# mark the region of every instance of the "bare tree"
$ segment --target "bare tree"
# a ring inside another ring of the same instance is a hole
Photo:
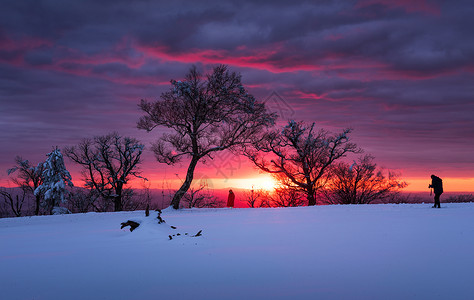
[[[316,192],[322,187],[326,181],[328,169],[334,162],[343,157],[348,153],[358,153],[362,151],[355,144],[350,142],[348,135],[352,130],[348,129],[337,135],[331,135],[326,131],[322,129],[316,132],[314,127],[314,123],[308,126],[301,122],[290,121],[282,130],[273,130],[264,134],[263,137],[255,141],[253,149],[247,149],[246,154],[255,165],[262,170],[273,175],[279,181],[281,185],[305,193],[309,206],[316,205]]]
[[[93,188],[88,188],[88,189],[90,193],[91,200],[95,200],[91,204],[94,209],[94,211],[99,212],[107,212],[113,210],[114,210],[114,205],[113,198],[111,197],[105,197],[99,192]]]
[[[122,203],[123,209],[128,211],[143,210],[146,208],[146,202],[143,198],[136,194],[135,190],[131,188],[127,188],[123,190],[122,199]]]
[[[25,201],[26,196],[27,192],[26,189],[21,188],[21,195],[12,193],[8,191],[5,189],[1,189],[0,192],[0,196],[4,199],[5,203],[9,206],[15,217],[21,217],[22,213],[22,208]]]
[[[307,200],[303,193],[298,189],[283,186],[275,189],[271,196],[269,200],[271,207],[292,207],[303,206],[307,204]]]
[[[268,191],[261,189],[254,190],[253,186],[251,190],[244,193],[244,199],[246,199],[247,205],[252,208],[270,207],[269,198],[270,200],[270,194]]]
[[[124,191],[124,187],[132,177],[142,178],[139,174],[138,166],[141,162],[141,155],[145,146],[139,143],[136,139],[128,137],[124,137],[115,132],[104,136],[98,136],[92,139],[84,139],[76,146],[66,148],[65,153],[70,159],[83,167],[83,174],[87,187],[92,189],[99,193],[104,200],[112,200],[114,204],[114,211],[123,211],[123,201],[122,196]]]
[[[169,181],[168,181],[164,179],[162,181],[160,193],[161,195],[161,203],[160,203],[158,208],[161,209],[165,209],[163,208],[169,207],[174,195],[177,191],[176,189],[172,189]]]
[[[241,83],[241,75],[228,71],[227,66],[221,65],[214,68],[212,73],[205,76],[201,75],[195,67],[191,68],[184,81],[171,80],[171,90],[161,95],[161,100],[152,103],[142,100],[139,106],[145,114],[139,121],[137,125],[139,129],[150,131],[159,126],[171,129],[172,133],[163,133],[159,140],[153,144],[152,150],[159,162],[173,165],[185,158],[190,159],[185,180],[173,197],[171,205],[177,210],[180,206],[180,201],[190,187],[193,180],[195,168],[200,160],[213,159],[213,155],[218,151],[229,150],[234,151],[249,143],[253,137],[264,128],[274,124],[277,115],[267,113],[264,103],[256,101],[254,97],[248,93]]]
[[[151,188],[151,182],[149,182],[145,177],[142,181],[141,186],[141,201],[143,203],[146,205],[147,212],[149,213],[150,205],[151,207],[152,196],[150,188]]]
[[[207,207],[209,208],[213,208],[221,206],[222,202],[218,200],[215,196],[211,194],[208,188],[208,184],[205,182],[200,182],[198,187],[193,187],[189,188],[187,192],[183,197],[182,202],[184,207],[189,208],[194,208],[192,207],[201,208]]]
[[[7,217],[10,215],[8,211],[10,210],[7,207],[7,203],[5,202],[0,202],[0,218]]]
[[[28,194],[35,197],[35,215],[39,215],[40,205],[44,194],[40,193],[34,194],[35,191],[43,182],[42,174],[44,169],[43,163],[39,163],[37,166],[33,166],[28,160],[24,160],[21,156],[16,156],[15,161],[16,165],[7,171],[8,175],[10,175],[16,172],[18,176],[11,178],[11,181],[19,187]]]
[[[69,195],[67,203],[69,210],[75,213],[85,213],[92,210],[101,211],[98,207],[98,202],[100,195],[93,190],[89,189],[79,188],[75,188]]]
[[[373,162],[374,157],[367,155],[350,165],[344,162],[339,163],[334,166],[331,172],[332,176],[327,188],[324,192],[325,196],[329,203],[348,204],[368,204],[377,200],[382,202],[386,199],[391,198],[408,184],[399,180],[399,176],[395,173],[389,170],[386,176],[382,169],[377,169],[377,165]]]

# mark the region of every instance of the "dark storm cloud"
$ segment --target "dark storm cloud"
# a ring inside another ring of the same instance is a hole
[[[474,5],[469,1],[400,1],[378,0],[343,1],[134,1],[4,1],[0,15],[0,120],[2,127],[1,139],[4,143],[0,165],[9,164],[15,155],[19,154],[33,144],[48,150],[52,144],[69,144],[81,137],[116,130],[137,134],[134,127],[139,114],[136,105],[140,98],[155,99],[168,88],[169,79],[180,79],[192,63],[207,71],[212,64],[223,63],[242,73],[244,82],[259,99],[266,99],[274,90],[294,109],[292,118],[313,121],[330,128],[353,127],[361,145],[385,161],[389,167],[399,167],[415,174],[423,173],[416,160],[428,163],[427,156],[443,161],[445,167],[454,171],[463,160],[472,164],[468,151],[474,147],[472,139],[474,124],[469,112],[473,111],[474,40],[471,32],[474,27]],[[461,176],[474,176],[466,170]]]

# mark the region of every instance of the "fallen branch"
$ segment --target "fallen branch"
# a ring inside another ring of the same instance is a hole
[[[130,232],[131,232],[137,228],[140,224],[134,221],[129,220],[125,222],[120,223],[122,224],[121,229],[123,229],[125,227],[130,226]]]

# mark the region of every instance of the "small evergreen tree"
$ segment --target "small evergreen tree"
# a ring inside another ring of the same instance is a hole
[[[66,185],[72,187],[73,185],[71,176],[65,166],[62,154],[59,148],[57,146],[51,153],[47,154],[48,158],[43,165],[44,169],[42,174],[43,182],[35,191],[35,196],[39,193],[43,193],[44,197],[43,205],[49,208],[51,215],[55,207],[58,207],[61,202],[65,202]]]

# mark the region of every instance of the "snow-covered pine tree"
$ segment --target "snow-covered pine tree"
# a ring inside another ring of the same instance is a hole
[[[59,204],[65,202],[66,185],[72,187],[73,185],[71,176],[65,166],[62,153],[57,146],[51,153],[47,154],[48,158],[43,164],[44,168],[42,175],[43,177],[43,183],[35,190],[35,194],[42,193],[44,194],[44,200],[43,205],[49,208],[51,215],[54,210],[58,211]]]

